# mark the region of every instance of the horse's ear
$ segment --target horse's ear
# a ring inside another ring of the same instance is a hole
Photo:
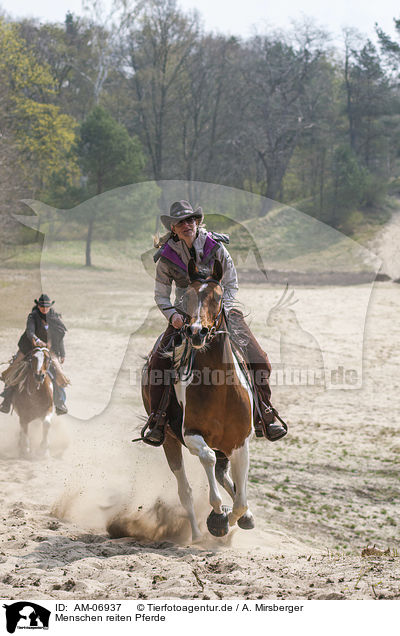
[[[220,261],[216,259],[214,262],[213,273],[212,275],[213,279],[218,280],[216,281],[221,281],[221,280],[223,276],[223,272],[222,265]]]
[[[191,258],[188,263],[188,272],[190,280],[192,281],[198,277],[199,273],[199,271],[196,264],[194,259],[192,258]]]

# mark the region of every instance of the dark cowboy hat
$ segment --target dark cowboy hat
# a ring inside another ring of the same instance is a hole
[[[51,301],[48,295],[46,294],[42,294],[39,298],[34,301],[37,306],[46,307],[50,307],[54,305],[55,301]]]
[[[204,217],[201,206],[194,210],[189,202],[184,200],[183,200],[172,203],[170,207],[170,215],[161,215],[160,218],[164,226],[169,230],[171,229],[171,226],[176,224],[185,219],[192,217],[198,218],[201,222]]]

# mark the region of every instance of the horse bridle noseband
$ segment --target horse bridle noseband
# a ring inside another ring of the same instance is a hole
[[[210,342],[217,334],[228,333],[227,331],[223,330],[219,330],[220,326],[221,326],[224,313],[224,308],[222,298],[221,298],[219,311],[214,319],[212,326],[209,329],[205,339],[206,343]],[[201,280],[202,284],[215,283],[222,289],[221,282],[213,278],[208,278],[206,279],[197,279]],[[191,338],[187,330],[190,325],[184,325],[182,329],[186,337]],[[191,317],[185,313],[185,320]]]

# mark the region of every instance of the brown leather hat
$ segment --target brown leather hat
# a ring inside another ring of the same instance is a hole
[[[170,215],[161,215],[160,218],[164,226],[169,230],[171,229],[171,226],[176,224],[185,219],[192,217],[198,218],[201,222],[204,217],[201,206],[194,210],[189,202],[184,200],[183,200],[172,203],[170,207]]]

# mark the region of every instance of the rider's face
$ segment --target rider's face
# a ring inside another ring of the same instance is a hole
[[[178,237],[179,240],[183,240],[190,246],[191,246],[196,236],[197,228],[197,223],[195,217],[190,217],[181,221],[172,227],[172,229]]]
[[[39,305],[39,309],[41,313],[46,314],[49,312],[50,308],[51,307],[46,307]]]

